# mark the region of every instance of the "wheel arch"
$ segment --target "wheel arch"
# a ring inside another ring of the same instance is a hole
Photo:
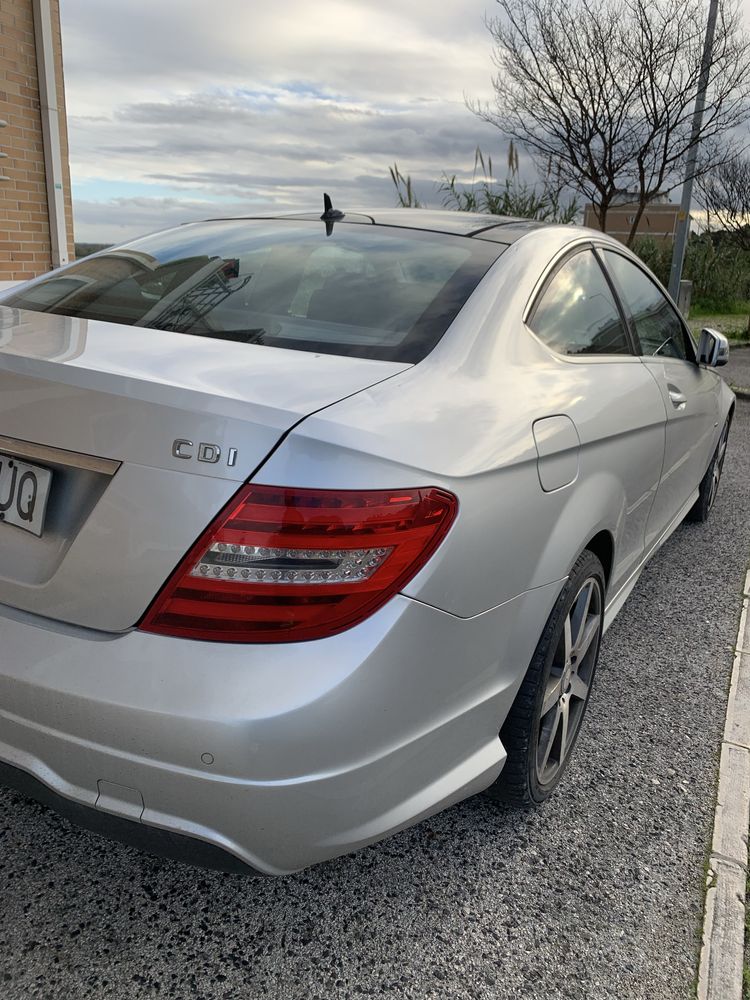
[[[532,579],[532,586],[567,577],[577,560],[586,549],[591,550],[599,559],[603,566],[607,591],[617,586],[623,571],[622,559],[626,546],[621,546],[627,530],[628,499],[624,484],[615,471],[607,471],[600,469],[578,479],[574,485],[549,496],[558,498],[558,506],[554,516],[548,521],[546,538],[539,551]]]
[[[614,535],[608,530],[605,529],[598,532],[586,543],[585,548],[594,553],[600,561],[604,570],[605,578],[605,593],[608,588],[611,577],[614,564],[615,546]]]

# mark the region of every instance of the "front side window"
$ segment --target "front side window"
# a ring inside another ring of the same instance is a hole
[[[1,304],[32,310],[244,343],[403,362],[418,362],[434,347],[494,261],[506,247],[448,234],[339,222],[328,236],[322,222],[247,219],[187,225],[108,250],[6,295]]]
[[[660,356],[687,360],[689,356],[683,324],[673,307],[658,287],[639,267],[617,252],[603,250],[604,255],[632,315],[643,356]]]
[[[566,355],[588,355],[631,354],[631,349],[626,330],[611,290],[599,263],[591,250],[584,250],[569,258],[556,272],[545,289],[529,321],[529,326],[546,345],[558,353]]]

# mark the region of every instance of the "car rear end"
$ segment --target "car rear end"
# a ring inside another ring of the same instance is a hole
[[[449,484],[425,480],[419,470],[374,470],[370,489],[348,489],[346,453],[333,465],[325,490],[256,483],[257,473],[306,417],[407,370],[434,346],[502,249],[499,245],[468,250],[466,239],[352,227],[331,242],[322,226],[263,223],[188,227],[119,248],[12,291],[0,306],[0,776],[88,825],[174,855],[178,844],[196,845],[196,858],[221,865],[221,857],[200,852],[202,844],[262,873],[288,872],[370,842],[489,784],[503,762],[486,681],[499,662],[517,657],[511,623],[538,613],[533,600],[509,603],[475,620],[458,617],[402,593],[406,584],[425,566],[462,513]],[[468,664],[457,685],[456,663]],[[508,677],[496,694],[507,699]]]

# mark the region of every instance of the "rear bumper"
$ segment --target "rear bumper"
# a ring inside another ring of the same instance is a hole
[[[51,808],[78,826],[149,853],[213,870],[250,875],[260,874],[236,857],[208,842],[165,830],[109,813],[95,807],[83,805],[56,792],[29,773],[0,762],[0,786],[8,787]]]
[[[103,814],[102,831],[119,835],[103,817],[115,817],[144,829],[137,845],[148,848],[150,830],[198,839],[262,873],[284,874],[369,844],[489,785],[501,770],[505,754],[497,735],[560,587],[551,583],[472,619],[459,619],[400,595],[358,627],[321,641],[261,646],[205,643],[134,632],[115,636],[62,626],[8,608],[0,610],[0,761],[32,777],[54,795],[49,803],[60,808],[60,800],[87,808],[77,819],[91,828],[91,813]],[[160,836],[151,838],[158,853]]]

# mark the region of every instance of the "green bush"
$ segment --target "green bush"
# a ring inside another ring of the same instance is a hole
[[[743,312],[750,297],[750,254],[738,247],[728,235],[723,233],[692,234],[687,246],[682,278],[692,281],[692,309],[704,312],[724,313]],[[656,275],[663,284],[668,285],[672,253],[672,246],[655,240],[650,237],[640,237],[634,243],[633,250]]]

